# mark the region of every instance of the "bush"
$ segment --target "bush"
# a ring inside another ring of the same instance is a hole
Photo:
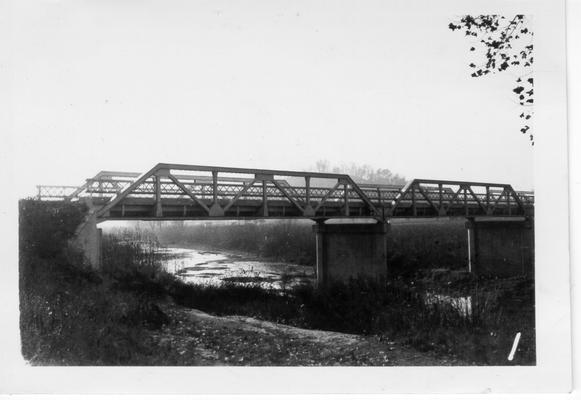
[[[86,210],[85,206],[77,203],[63,202],[47,202],[27,199],[19,201],[19,238],[20,254],[33,254],[39,257],[46,258],[56,257],[62,254],[66,246],[68,240],[73,236],[76,229],[83,220]]]
[[[72,365],[128,365],[150,364],[168,355],[168,349],[157,347],[145,329],[158,329],[169,320],[144,289],[139,293],[115,289],[110,274],[101,274],[78,262],[81,258],[67,250],[67,243],[84,217],[82,206],[71,203],[51,203],[25,200],[20,202],[20,322],[23,357],[37,364]],[[132,254],[119,252],[127,257],[117,264],[124,271],[140,270],[151,261],[143,258],[144,253]]]
[[[454,356],[481,365],[504,365],[515,332],[523,331],[520,360],[522,364],[535,364],[534,337],[534,320],[529,313],[523,313],[522,307],[516,314],[508,308],[502,298],[513,294],[511,287],[503,287],[494,282],[469,282],[463,290],[445,285],[440,287],[411,284],[403,280],[392,280],[387,285],[368,279],[353,279],[347,282],[332,282],[326,287],[301,286],[288,289],[281,293],[254,285],[244,287],[228,284],[218,287],[207,287],[177,283],[167,290],[179,304],[222,315],[245,315],[293,325],[305,328],[337,331],[346,333],[388,336],[422,351],[434,351],[441,354]],[[459,298],[470,299],[469,303],[458,303],[453,300]],[[438,297],[430,297],[429,293],[437,293]],[[522,286],[530,289],[529,283]]]

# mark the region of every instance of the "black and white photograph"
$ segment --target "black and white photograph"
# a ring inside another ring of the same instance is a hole
[[[283,393],[566,392],[571,390],[566,70],[564,1],[320,1],[99,1],[39,0],[8,3],[9,53],[7,64],[9,91],[8,177],[11,202],[9,281],[3,283],[10,297],[12,327],[4,342],[15,362],[3,365],[6,392],[91,393]],[[60,384],[55,376],[71,377]]]

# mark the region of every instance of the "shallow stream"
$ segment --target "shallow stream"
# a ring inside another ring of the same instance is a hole
[[[315,280],[315,267],[282,262],[268,261],[247,255],[235,254],[223,252],[171,247],[159,249],[163,259],[162,265],[169,272],[174,274],[189,283],[208,285],[220,285],[226,283],[234,283],[244,285],[253,285],[258,284],[265,288],[282,289],[301,284],[313,284]]]

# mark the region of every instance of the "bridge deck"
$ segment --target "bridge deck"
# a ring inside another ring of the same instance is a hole
[[[159,164],[144,174],[124,172],[102,171],[80,187],[64,186],[39,186],[38,198],[42,200],[77,200],[90,199],[96,208],[99,219],[225,219],[270,218],[309,218],[314,219],[371,217],[379,220],[402,217],[507,216],[532,215],[534,207],[534,196],[532,192],[517,192],[509,184],[414,179],[405,186],[357,184],[348,175],[289,171],[262,170],[168,164]]]

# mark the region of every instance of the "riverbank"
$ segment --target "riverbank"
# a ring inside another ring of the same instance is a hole
[[[284,290],[290,287],[300,285],[315,285],[315,268],[311,266],[299,265],[287,262],[283,262],[272,259],[263,259],[247,253],[226,251],[222,251],[206,246],[190,246],[186,247],[163,247],[156,251],[161,257],[161,267],[178,277],[187,283],[216,286],[228,283],[233,283],[245,285],[258,285],[262,288]]]
[[[167,302],[162,305],[162,309],[173,321],[152,335],[161,344],[172,348],[176,355],[171,365],[224,366],[437,366],[470,365],[452,356],[443,357],[429,352],[423,353],[385,337],[348,334],[318,330],[304,329],[243,316],[217,316],[193,309],[183,307]]]
[[[76,205],[22,201],[20,220],[20,320],[23,358],[36,365],[215,365],[377,365],[397,365],[407,359],[414,365],[535,365],[534,282],[516,279],[510,282],[467,280],[454,289],[446,282],[430,281],[429,289],[438,294],[461,292],[463,296],[470,297],[471,313],[463,315],[449,303],[436,301],[427,304],[424,296],[427,286],[421,282],[392,279],[383,284],[359,279],[347,282],[335,282],[325,287],[299,286],[282,291],[263,288],[256,284],[241,285],[228,281],[215,287],[188,284],[165,271],[154,246],[141,246],[142,234],[132,238],[108,236],[103,237],[103,268],[99,271],[92,270],[83,263],[81,255],[68,248],[67,243],[84,214]],[[359,339],[334,346],[332,340],[325,341],[322,354],[317,353],[316,337]],[[514,360],[506,360],[517,332],[523,333]],[[394,352],[387,360],[373,355]],[[307,335],[306,331],[326,332]]]
[[[211,288],[187,285],[162,270],[152,246],[140,246],[136,240],[123,240],[113,237],[105,237],[103,243],[103,270],[95,271],[85,265],[81,255],[68,248],[67,243],[82,219],[84,210],[72,204],[49,204],[32,201],[21,201],[20,208],[20,327],[23,358],[32,365],[81,366],[129,365],[138,366],[203,365],[396,365],[398,357],[384,355],[398,347],[395,343],[365,336],[298,328],[272,321],[273,317],[286,318],[279,308],[271,308],[270,322],[230,312],[222,316],[199,311],[196,305],[220,307],[219,314],[232,307],[239,310],[264,312],[266,305],[283,306],[294,313],[301,308],[274,292],[254,287],[236,288],[225,285],[219,288]],[[402,352],[402,359],[437,365],[438,360],[410,349]]]

